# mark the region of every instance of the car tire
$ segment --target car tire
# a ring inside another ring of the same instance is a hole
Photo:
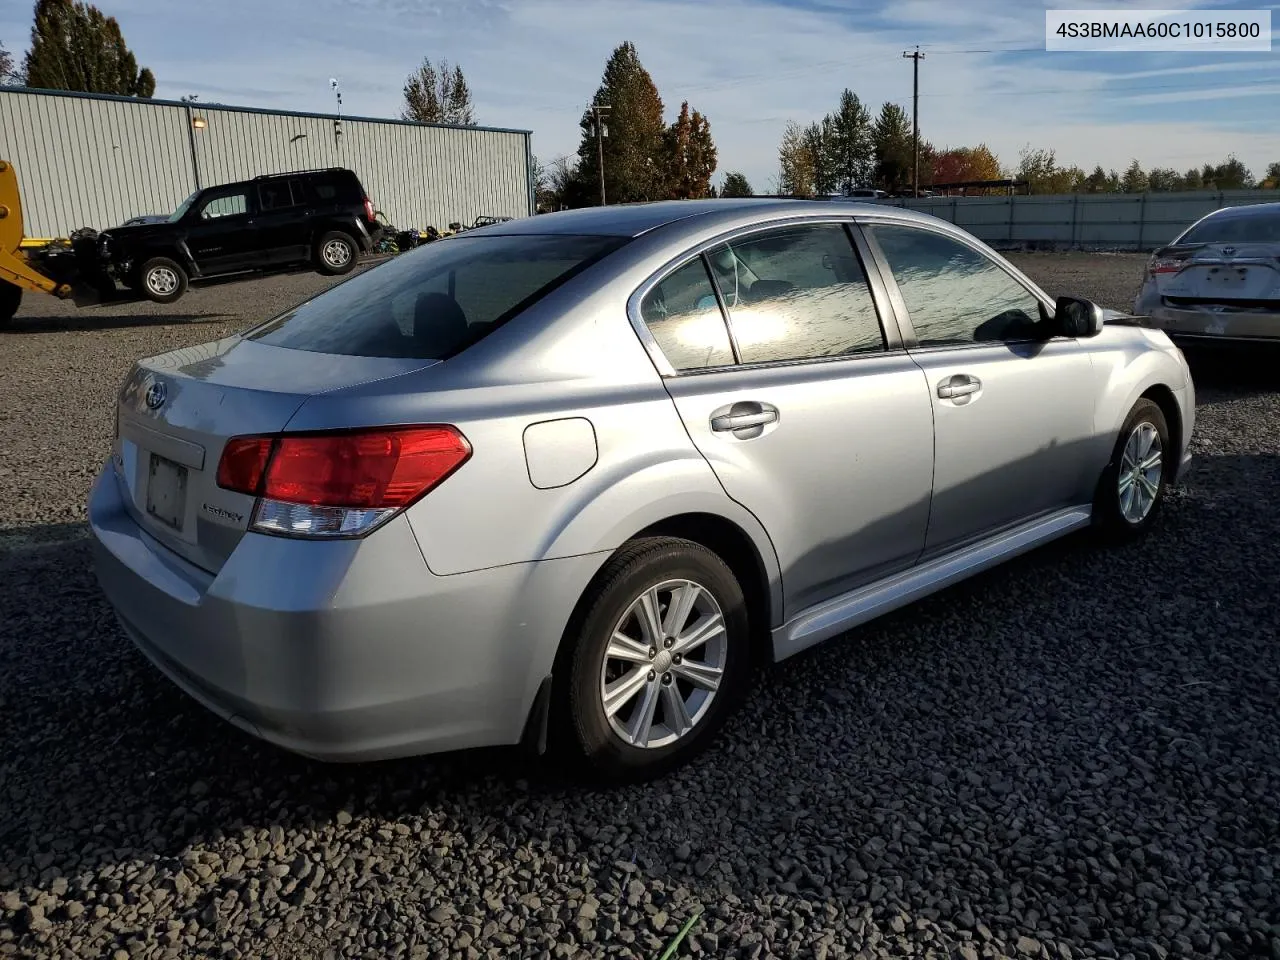
[[[678,538],[645,538],[628,544],[608,562],[593,583],[588,601],[571,627],[572,652],[567,675],[567,751],[589,778],[611,782],[637,782],[664,775],[704,751],[740,702],[749,682],[751,653],[748,613],[740,584],[721,558],[700,544]],[[641,622],[646,596],[658,617],[647,626]],[[683,623],[676,622],[681,600],[686,601]],[[605,708],[612,691],[612,716]],[[618,636],[632,639],[620,644]]]
[[[23,288],[6,280],[0,280],[0,327],[7,325],[17,313],[23,298]]]
[[[1100,480],[1095,503],[1095,515],[1102,535],[1113,540],[1130,539],[1147,531],[1158,516],[1175,463],[1176,452],[1172,448],[1167,421],[1160,406],[1144,397],[1136,403],[1126,418],[1114,445],[1111,458]]]
[[[316,264],[319,271],[324,274],[333,276],[346,274],[355,267],[358,255],[358,247],[351,236],[341,231],[332,231],[322,235],[316,244],[314,254]]]
[[[165,257],[155,257],[144,262],[138,272],[140,291],[147,299],[157,303],[166,304],[173,303],[183,296],[188,287],[188,276],[183,267],[172,259]]]

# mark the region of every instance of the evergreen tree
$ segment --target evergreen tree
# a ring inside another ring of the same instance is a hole
[[[753,196],[754,192],[747,178],[741,172],[728,172],[725,177],[724,183],[720,193],[720,197],[729,197],[740,198]]]
[[[592,103],[610,107],[606,116],[607,135],[603,139],[604,168],[606,199],[611,203],[647,201],[664,197],[668,183],[668,165],[664,163],[667,126],[663,119],[663,104],[651,77],[640,62],[635,45],[629,41],[616,47],[606,65],[602,80]],[[581,133],[573,204],[578,205],[598,204],[600,193],[598,150],[599,142],[593,112],[587,108],[580,121]]]
[[[848,88],[842,92],[837,110],[828,117],[831,167],[836,189],[845,194],[870,182],[875,172],[875,153],[869,112],[856,95]]]
[[[886,190],[898,191],[911,183],[914,160],[912,128],[904,110],[896,103],[884,103],[872,129],[872,139],[874,146],[876,162],[875,166],[877,183]]]
[[[1121,185],[1124,193],[1138,193],[1145,192],[1148,187],[1148,176],[1143,170],[1138,160],[1134,158],[1122,177]]]
[[[813,157],[805,140],[805,131],[793,121],[787,124],[779,148],[779,163],[778,192],[782,195],[805,197],[812,196],[814,192],[814,176]]]
[[[26,84],[36,88],[110,94],[148,98],[155,93],[155,77],[148,68],[139,69],[136,58],[126,45],[117,21],[89,3],[70,0],[36,0],[30,48],[25,58],[23,69]]]
[[[469,126],[475,126],[474,110],[470,91],[460,66],[450,66],[447,60],[435,66],[425,57],[420,66],[407,77],[403,90],[404,102],[400,119],[426,123],[438,123]]]

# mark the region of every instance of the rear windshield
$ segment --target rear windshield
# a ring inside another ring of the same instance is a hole
[[[1176,242],[1180,245],[1191,244],[1228,242],[1243,243],[1253,242],[1268,243],[1280,243],[1280,211],[1263,214],[1233,215],[1212,217],[1194,226]]]
[[[247,337],[268,344],[320,353],[390,358],[447,359],[472,344],[583,269],[619,247],[625,240],[615,237],[548,235],[497,236],[453,237],[433,242],[353,277],[248,333]]]

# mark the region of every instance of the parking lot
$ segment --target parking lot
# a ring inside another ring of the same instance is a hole
[[[33,294],[0,339],[0,730],[0,955],[31,957],[653,957],[699,911],[680,955],[714,957],[1134,957],[1280,957],[1280,515],[1280,373],[1254,357],[1192,358],[1199,397],[1195,471],[1171,499],[1155,533],[1137,545],[1102,549],[1081,535],[1046,548],[762,673],[744,710],[707,757],[662,782],[619,790],[588,791],[503,750],[356,767],[315,764],[254,741],[206,712],[156,672],[119,632],[93,581],[83,527],[85,494],[111,441],[115,390],[134,358],[226,335],[334,282],[309,273],[196,287],[172,307],[124,302],[80,310]],[[1052,294],[1073,292],[1124,309],[1136,290],[1145,258],[1136,255],[1028,254],[1011,257]]]

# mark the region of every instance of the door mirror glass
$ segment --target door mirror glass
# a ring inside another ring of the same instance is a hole
[[[1067,296],[1057,297],[1054,319],[1056,327],[1060,334],[1069,337],[1093,337],[1101,332],[1103,324],[1103,312],[1101,307],[1087,299]]]

